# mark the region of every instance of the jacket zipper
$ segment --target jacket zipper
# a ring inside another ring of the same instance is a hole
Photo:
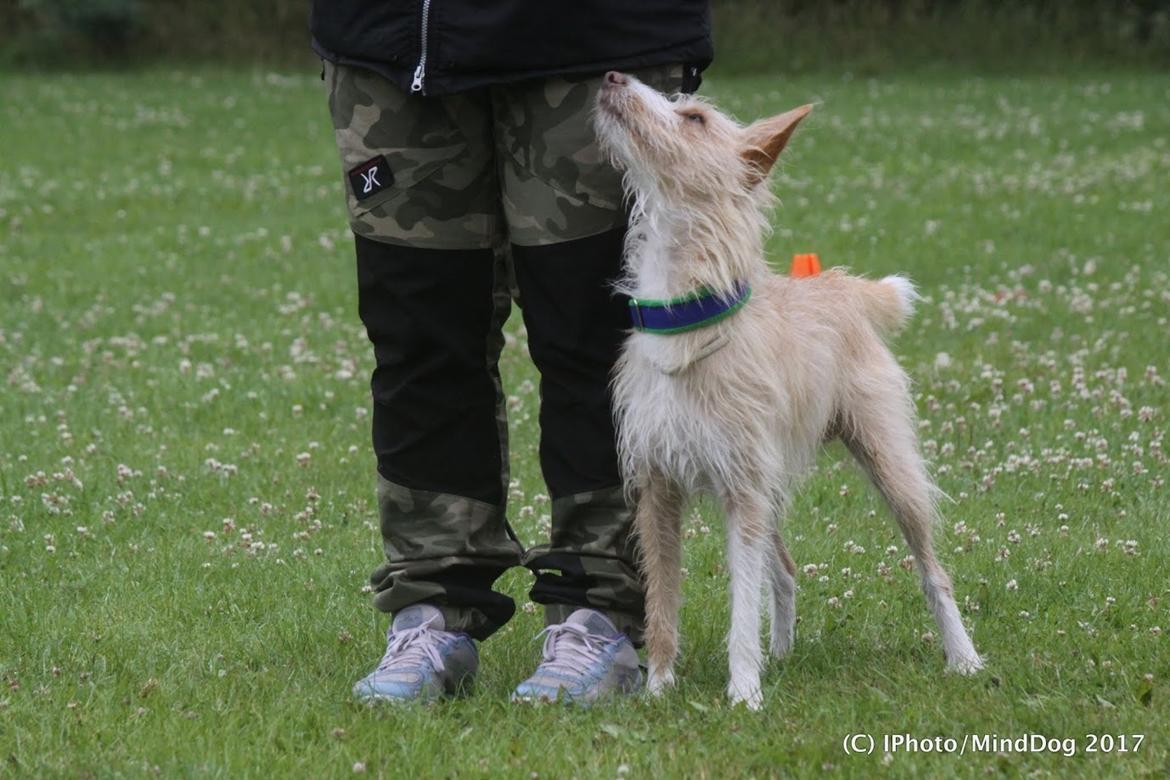
[[[429,19],[432,0],[422,0],[420,32],[421,47],[419,60],[413,75],[413,80],[411,86],[411,93],[425,93],[425,84],[427,56]]]

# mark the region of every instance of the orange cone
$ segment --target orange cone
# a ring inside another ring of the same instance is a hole
[[[807,277],[818,275],[821,271],[821,267],[818,255],[814,253],[804,253],[802,254],[794,254],[792,262],[790,275],[795,278]]]

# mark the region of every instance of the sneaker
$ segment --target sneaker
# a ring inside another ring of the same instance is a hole
[[[512,694],[512,701],[537,702],[563,700],[588,705],[599,699],[616,693],[629,694],[638,691],[642,685],[643,677],[636,651],[626,635],[618,631],[610,620],[602,613],[591,609],[577,609],[562,623],[549,626],[536,636],[545,636],[542,662],[532,676],[520,684]]]
[[[396,615],[387,634],[388,645],[384,656],[375,670],[354,685],[353,691],[356,698],[366,702],[381,701],[403,702],[412,701],[431,702],[441,697],[458,695],[469,690],[478,666],[478,654],[474,643],[466,633],[446,631],[444,617],[437,608],[423,603],[400,610]]]

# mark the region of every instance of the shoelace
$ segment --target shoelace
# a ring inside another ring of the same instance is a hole
[[[542,668],[549,671],[556,671],[571,674],[579,674],[595,664],[612,640],[606,637],[591,633],[582,625],[570,623],[562,623],[546,627],[536,637],[545,636],[542,652],[543,656]]]
[[[431,620],[416,627],[392,632],[386,652],[378,667],[378,671],[386,671],[399,666],[416,664],[425,660],[429,661],[436,672],[444,671],[444,665],[438,649],[440,638],[437,632],[431,630]]]

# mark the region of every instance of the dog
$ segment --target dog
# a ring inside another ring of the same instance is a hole
[[[631,211],[619,291],[629,295],[634,328],[624,341],[612,382],[619,452],[625,481],[633,501],[645,583],[648,690],[657,695],[673,685],[681,591],[681,517],[691,496],[712,494],[725,512],[731,604],[728,694],[732,702],[761,708],[761,600],[766,583],[771,593],[770,653],[779,658],[789,653],[794,639],[796,570],[777,527],[801,478],[811,469],[820,445],[841,439],[887,502],[914,557],[924,593],[939,628],[948,670],[971,675],[984,665],[961,621],[949,579],[931,545],[938,492],[919,453],[910,381],[883,340],[904,326],[918,297],[912,283],[899,275],[871,281],[834,269],[812,278],[795,279],[770,273],[763,254],[772,197],[768,174],[811,105],[742,126],[693,95],[668,98],[630,76],[610,71],[598,96],[594,122],[602,149],[622,173]]]

